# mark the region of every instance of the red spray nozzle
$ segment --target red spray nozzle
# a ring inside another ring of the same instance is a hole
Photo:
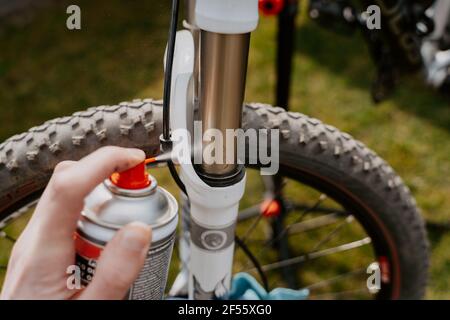
[[[150,181],[147,171],[146,173],[145,161],[141,162],[141,163],[134,167],[119,173],[119,172],[113,173],[110,177],[111,182],[118,187],[125,189],[141,189],[146,187],[150,185]]]

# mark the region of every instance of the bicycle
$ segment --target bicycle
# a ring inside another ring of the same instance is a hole
[[[164,101],[148,99],[93,108],[67,117],[55,119],[9,139],[0,145],[2,186],[0,190],[0,228],[3,238],[14,241],[8,234],[8,225],[31,213],[56,164],[65,159],[76,160],[104,145],[137,146],[151,156],[161,153],[161,145],[170,147],[171,131],[192,126],[194,118],[202,119],[203,129],[279,129],[279,172],[288,179],[287,184],[289,188],[266,190],[262,205],[250,206],[246,198],[248,208],[238,213],[238,204],[244,192],[246,172],[242,165],[180,163],[180,179],[172,161],[168,162],[169,169],[182,190],[187,191],[188,199],[182,195],[183,226],[180,238],[180,256],[192,265],[183,267],[171,291],[173,295],[184,296],[187,292],[191,298],[214,298],[230,288],[232,267],[236,272],[240,269],[259,275],[267,290],[280,285],[294,289],[307,288],[311,298],[343,297],[398,298],[420,298],[424,294],[428,264],[428,246],[424,226],[417,207],[408,189],[390,166],[373,152],[347,134],[304,115],[257,103],[243,104],[246,68],[250,36],[257,23],[257,1],[217,0],[188,1],[185,26],[188,30],[175,33],[179,3],[174,0],[166,61]],[[238,257],[244,254],[251,262],[236,259],[233,266],[234,243],[231,239],[224,250],[208,252],[207,257],[190,242],[194,222],[210,231],[223,231],[225,225],[231,235],[238,220],[236,244],[243,250],[236,253]],[[366,285],[366,268],[375,261],[381,271],[381,285],[375,292],[369,292]],[[260,169],[264,165],[245,155],[249,169]],[[330,276],[330,264],[344,273]],[[296,197],[302,201],[287,201],[285,194]],[[335,258],[337,252],[345,255],[340,260]],[[309,236],[299,242],[297,235]],[[248,183],[255,183],[255,179],[247,179]],[[352,261],[359,265],[355,270]],[[249,170],[248,176],[255,175]]]
[[[376,74],[372,84],[371,90],[373,101],[378,103],[388,98],[393,92],[401,76],[420,71],[425,83],[448,97],[450,80],[449,67],[450,63],[449,30],[450,6],[447,0],[423,0],[414,2],[402,1],[358,1],[340,0],[332,1],[312,0],[309,5],[309,16],[322,26],[333,31],[346,35],[352,34],[358,29],[363,36],[376,69]],[[380,9],[382,27],[378,29],[367,29],[367,22],[366,9],[371,5],[377,5]]]

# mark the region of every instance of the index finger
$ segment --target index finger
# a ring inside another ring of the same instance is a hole
[[[142,150],[131,148],[126,148],[111,146],[101,148],[85,157],[62,172],[60,177],[63,187],[69,180],[74,189],[70,194],[71,200],[83,199],[91,192],[94,187],[110,176],[113,172],[120,172],[133,167],[145,160],[145,154]],[[63,189],[56,183],[55,189]],[[55,191],[60,192],[60,190]]]
[[[36,210],[36,215],[43,216],[50,218],[52,226],[72,232],[83,206],[83,200],[95,187],[114,172],[120,172],[135,166],[145,160],[145,154],[142,150],[109,146],[101,148],[80,160],[55,171],[40,201]]]

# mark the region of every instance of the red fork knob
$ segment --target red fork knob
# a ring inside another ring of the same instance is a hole
[[[262,12],[265,15],[269,16],[274,15],[278,15],[283,9],[285,0],[259,0],[259,8]]]
[[[281,206],[279,202],[275,199],[265,199],[260,206],[260,210],[262,215],[265,217],[276,217],[280,215],[281,211]]]

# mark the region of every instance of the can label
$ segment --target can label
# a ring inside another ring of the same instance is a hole
[[[131,300],[159,300],[163,298],[168,274],[170,261],[175,237],[172,235],[167,241],[150,250],[143,267],[140,273],[130,289],[128,297]]]
[[[137,300],[159,300],[163,298],[166,283],[168,275],[170,261],[175,238],[174,232],[167,240],[154,248],[151,248],[145,260],[144,266],[128,292],[126,299]],[[95,243],[82,236],[77,232],[74,235],[76,254],[76,264],[80,269],[81,284],[85,287],[91,282],[95,274],[97,263],[104,246]]]
[[[81,284],[86,287],[92,279],[95,273],[97,262],[103,248],[102,246],[97,245],[81,236],[78,232],[74,236],[75,240],[76,260],[76,264],[80,269]]]

